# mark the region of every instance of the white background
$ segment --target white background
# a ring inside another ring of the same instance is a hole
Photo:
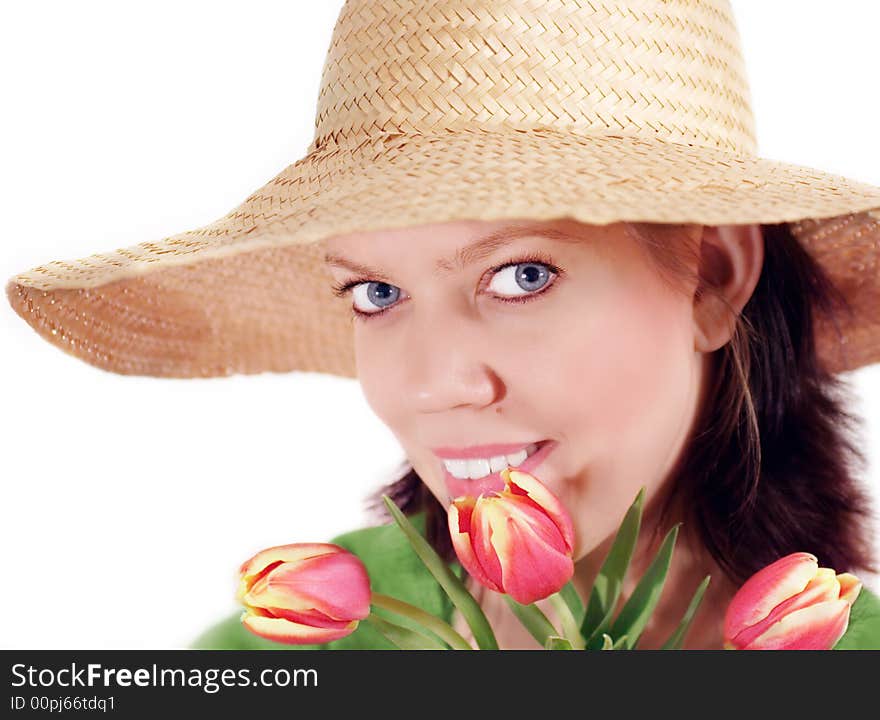
[[[0,502],[0,646],[7,648],[183,648],[207,625],[235,611],[235,575],[238,564],[262,547],[286,542],[323,540],[366,523],[362,498],[387,480],[404,457],[392,435],[371,413],[356,381],[315,374],[266,375],[190,381],[116,376],[68,356],[39,337],[3,302],[0,306],[0,418],[2,498]],[[3,112],[0,116],[0,200],[2,207],[1,279],[51,260],[77,258],[162,237],[215,220],[303,153],[311,139],[320,72],[341,0],[314,2],[114,2],[31,2],[3,4],[0,19]],[[756,112],[762,156],[824,169],[880,186],[880,146],[876,132],[880,98],[877,92],[879,5],[856,0],[834,2],[791,0],[763,3],[735,1]],[[880,497],[880,364],[849,374],[866,421],[871,485]]]

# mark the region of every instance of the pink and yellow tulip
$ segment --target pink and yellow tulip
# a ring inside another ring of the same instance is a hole
[[[749,578],[738,591],[728,607],[724,621],[724,648],[731,649],[764,650],[831,649],[847,630],[850,610],[863,585],[854,575],[847,573],[836,574],[832,569],[819,567],[817,558],[810,553],[796,552],[782,558],[762,569]]]
[[[256,635],[282,643],[291,644],[325,643],[353,633],[359,622],[370,614],[371,589],[368,574],[361,560],[345,549],[331,543],[296,543],[269,548],[260,552],[241,565],[239,586],[236,597],[246,607],[240,618],[244,626]]]
[[[529,604],[559,591],[572,578],[574,534],[571,519],[559,500],[535,477],[527,473],[507,468],[500,473],[506,484],[504,490],[477,497],[462,496],[453,500],[448,515],[451,538],[456,553],[465,570],[479,582],[492,590],[508,594],[519,603]]]

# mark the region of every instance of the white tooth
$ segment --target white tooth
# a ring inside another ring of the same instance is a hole
[[[443,460],[444,464],[449,472],[455,477],[461,479],[466,479],[469,477],[468,472],[468,460]]]
[[[490,458],[489,463],[490,471],[494,473],[499,472],[507,467],[507,461],[505,455],[493,456],[495,457]]]
[[[489,474],[490,472],[490,465],[488,460],[484,459],[471,459],[467,461],[468,467],[468,476],[472,479],[480,478]]]
[[[488,459],[452,460],[444,460],[444,465],[453,476],[460,479],[476,479],[481,478],[491,473],[497,473],[509,466],[517,467],[523,463],[527,457],[533,454],[537,449],[537,444],[533,443],[516,453],[505,455],[494,456]]]

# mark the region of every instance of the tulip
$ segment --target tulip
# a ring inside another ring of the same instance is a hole
[[[847,573],[836,574],[832,569],[819,567],[817,557],[807,552],[796,552],[782,558],[762,569],[749,578],[734,596],[726,612],[723,628],[725,649],[774,650],[816,649],[821,650],[831,649],[846,631],[849,622],[850,610],[863,585],[854,575]]]
[[[479,582],[490,589],[507,594],[519,603],[529,604],[559,591],[572,577],[574,569],[572,557],[574,536],[571,519],[559,500],[535,477],[527,473],[508,468],[500,472],[505,484],[504,490],[482,494],[477,498],[462,496],[452,501],[448,515],[452,544],[464,569]]]
[[[260,552],[241,565],[239,586],[236,597],[246,608],[241,617],[242,624],[256,635],[282,643],[293,644],[323,643],[344,637],[354,632],[359,622],[370,614],[371,589],[368,574],[361,560],[345,549],[331,543],[296,543],[269,548]]]

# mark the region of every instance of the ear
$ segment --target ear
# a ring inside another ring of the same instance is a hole
[[[694,296],[695,349],[707,353],[724,346],[732,338],[736,325],[736,319],[752,295],[760,276],[764,259],[764,242],[760,224],[704,226],[700,243],[699,284]],[[709,287],[714,287],[717,293],[709,292]]]

